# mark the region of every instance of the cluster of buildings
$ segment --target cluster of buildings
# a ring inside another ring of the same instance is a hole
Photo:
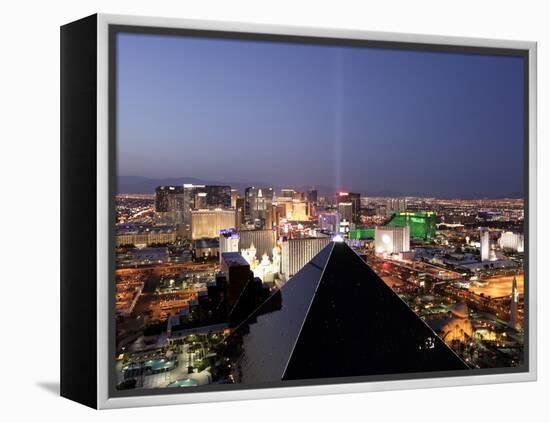
[[[154,210],[147,211],[140,198],[134,214],[129,206],[124,208],[124,222],[117,225],[116,245],[125,253],[119,270],[135,270],[152,284],[157,271],[160,276],[155,293],[143,292],[143,280],[117,276],[117,311],[125,323],[135,314],[146,316],[144,327],[136,331],[144,341],[136,349],[176,348],[181,343],[188,346],[190,334],[210,337],[212,333],[230,341],[257,345],[259,351],[283,348],[283,344],[273,345],[267,333],[297,341],[299,336],[308,336],[307,345],[327,344],[330,357],[353,352],[354,348],[338,349],[340,344],[329,338],[342,329],[337,325],[327,332],[326,339],[317,339],[315,329],[288,337],[292,318],[302,316],[323,327],[339,319],[358,332],[364,329],[353,322],[370,325],[353,312],[360,308],[375,316],[382,316],[389,329],[379,336],[389,340],[387,333],[400,333],[403,322],[393,319],[400,314],[425,337],[410,340],[411,354],[420,351],[417,359],[428,360],[432,348],[440,349],[442,362],[452,360],[446,345],[467,361],[455,362],[455,366],[488,367],[517,365],[521,360],[523,317],[523,277],[516,281],[516,274],[521,276],[524,245],[520,205],[516,201],[482,202],[417,198],[366,198],[355,192],[338,192],[328,197],[319,196],[315,189],[303,191],[250,186],[240,192],[226,185],[185,184],[180,186],[160,186],[155,190]],[[211,370],[212,380],[220,380],[221,374],[239,379],[261,380],[263,356],[243,354],[240,344],[236,355],[226,350],[232,367]],[[479,294],[471,288],[474,283],[482,287],[490,277],[510,281],[513,275],[512,289],[499,291],[498,298]],[[307,348],[301,351],[281,351],[281,363],[306,363],[312,357]],[[189,284],[181,277],[165,277],[175,269],[204,274],[209,276]],[[370,289],[385,297],[393,311],[383,310],[370,300]],[[426,326],[401,308],[402,298],[435,332],[424,332]],[[300,368],[289,368],[287,373],[277,375],[279,379],[301,378]],[[368,289],[352,283],[356,274],[360,274],[373,285]],[[403,343],[397,341],[394,358],[402,360]],[[399,362],[404,369],[413,370],[418,362]],[[376,347],[364,344],[362,350],[377,355]],[[337,274],[343,291],[333,290]],[[239,334],[232,330],[238,326],[251,331]],[[250,317],[252,312],[266,315],[261,319]],[[353,362],[366,372],[372,371],[359,362]],[[246,363],[256,363],[257,368],[246,368]],[[318,295],[315,287],[322,288],[324,295]],[[212,363],[225,362],[217,357]],[[311,310],[301,308],[311,303]],[[319,363],[318,372],[325,368]]]
[[[141,246],[145,246],[153,244],[170,244],[175,242],[178,235],[176,225],[159,225],[132,223],[126,223],[124,224],[117,224],[116,228],[115,243],[116,247],[127,245]]]

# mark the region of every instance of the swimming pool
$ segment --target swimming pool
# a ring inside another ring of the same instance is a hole
[[[173,370],[177,365],[177,360],[169,360],[165,358],[159,359],[152,359],[141,362],[134,362],[127,365],[123,367],[123,371],[127,371],[138,370],[142,369],[146,371],[149,369],[153,372],[157,372]]]
[[[196,380],[187,378],[188,379],[184,379],[178,380],[169,384],[168,387],[186,387],[197,386],[199,385],[197,381]]]

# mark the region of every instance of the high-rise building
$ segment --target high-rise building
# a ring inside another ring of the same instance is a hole
[[[249,187],[245,189],[244,206],[244,218],[246,223],[253,224],[256,228],[261,229],[266,228],[266,223],[267,213],[271,208],[273,201],[273,189],[271,188]]]
[[[288,380],[444,371],[467,370],[467,366],[399,296],[346,244],[333,242],[326,246],[291,279],[257,308],[226,338],[233,379],[238,383],[252,384]]]
[[[237,223],[237,227],[241,227],[245,222],[244,217],[245,202],[244,198],[240,197],[236,199],[236,207]]]
[[[326,212],[319,214],[318,221],[319,228],[332,233],[336,233],[340,232],[340,226],[339,228],[340,220],[340,216],[338,212]]]
[[[292,202],[292,213],[290,219],[296,221],[305,221],[309,220],[310,214],[310,210],[309,203],[306,201],[295,199]]]
[[[523,234],[519,233],[510,232],[509,230],[504,232],[503,231],[499,240],[499,246],[503,249],[508,249],[513,250],[519,252],[524,252],[524,238]]]
[[[350,202],[339,202],[338,205],[338,213],[340,217],[341,221],[347,221],[348,223],[353,221],[353,204]]]
[[[222,185],[206,185],[200,186],[196,185],[194,190],[195,192],[195,201],[198,197],[200,202],[201,203],[193,205],[195,209],[206,208],[214,209],[216,208],[227,209],[231,208],[231,187]]]
[[[208,209],[207,194],[208,193],[201,191],[199,191],[195,193],[194,202],[194,207],[192,208],[200,210]]]
[[[307,191],[307,201],[308,201],[313,204],[316,205],[318,201],[318,191],[315,189],[311,189]]]
[[[281,195],[280,197],[292,199],[294,198],[294,193],[295,193],[294,189],[284,188],[282,189],[281,190]]]
[[[269,206],[266,212],[266,221],[265,228],[268,229],[272,229],[276,230],[280,223],[280,218],[281,218],[280,214],[279,209],[277,206],[272,204],[270,208]]]
[[[208,209],[204,210],[191,210],[191,225],[192,239],[194,240],[204,238],[219,238],[221,230],[235,228],[235,210],[231,209],[215,209],[211,210]]]
[[[510,306],[510,321],[509,323],[512,328],[518,329],[518,321],[517,317],[518,311],[519,293],[517,287],[516,275],[514,275],[512,283],[512,290]]]
[[[237,302],[239,297],[250,279],[251,273],[250,266],[239,252],[227,252],[221,254],[221,262],[220,269],[227,281],[227,301],[230,308],[234,307]]]
[[[408,225],[404,227],[384,226],[379,226],[375,228],[375,252],[378,254],[394,254],[406,252],[410,251],[410,228]]]
[[[281,261],[281,272],[288,280],[294,275],[320,251],[331,242],[331,238],[327,236],[326,237],[312,238],[304,238],[290,239],[282,242]]]
[[[337,199],[338,209],[341,214],[341,218],[349,221],[356,224],[360,223],[360,209],[361,201],[359,193],[343,192],[337,192]],[[346,215],[343,215],[340,209],[340,204],[345,204],[345,207],[344,207]],[[349,220],[346,214],[350,214],[348,213],[346,208],[351,207],[351,213]]]
[[[234,189],[231,189],[231,208],[237,209],[238,190]]]
[[[490,259],[490,240],[489,229],[485,227],[480,227],[480,255],[481,261],[486,261]]]
[[[183,223],[184,218],[185,204],[184,186],[158,186],[155,191],[155,211],[167,221],[167,223],[171,223],[178,224]]]
[[[407,202],[406,198],[388,198],[386,201],[386,214],[387,216],[391,216],[395,213],[403,212],[406,211],[407,207]]]
[[[264,229],[262,230],[240,230],[239,235],[240,239],[239,244],[239,250],[251,248],[250,247],[253,243],[260,258],[265,253],[271,256],[273,249],[276,245],[276,239],[277,235],[276,232],[270,229]]]

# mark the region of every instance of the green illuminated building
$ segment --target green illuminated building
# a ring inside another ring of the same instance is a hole
[[[391,226],[404,227],[408,224],[410,227],[410,237],[413,238],[428,240],[432,240],[435,236],[436,228],[436,213],[430,211],[426,212],[400,212],[394,213],[389,221],[384,226]],[[350,230],[348,236],[350,240],[356,240],[373,239],[375,231],[374,227],[370,228],[365,228]]]
[[[373,239],[375,230],[374,228],[365,228],[361,229],[354,229],[349,231],[348,236],[350,240],[352,240]]]
[[[419,238],[427,240],[431,240],[435,237],[436,229],[436,218],[437,216],[435,212],[427,211],[429,212],[398,212],[393,214],[390,220],[386,225],[391,226],[403,227],[408,224],[410,227],[410,238]]]

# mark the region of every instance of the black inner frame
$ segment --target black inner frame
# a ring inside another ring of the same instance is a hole
[[[109,302],[108,361],[108,397],[121,397],[175,394],[198,392],[213,392],[288,387],[419,379],[428,379],[445,377],[489,375],[517,373],[529,372],[529,303],[530,299],[529,280],[529,114],[529,49],[515,49],[404,42],[370,40],[305,36],[176,28],[109,24],[108,29],[108,97],[109,205],[109,273],[108,284]],[[401,374],[350,377],[322,379],[306,379],[297,381],[273,382],[250,385],[246,384],[208,385],[193,387],[182,387],[130,390],[116,390],[116,370],[115,365],[116,343],[115,296],[116,270],[114,245],[116,216],[117,172],[116,166],[117,142],[117,88],[116,84],[117,70],[117,37],[118,33],[126,33],[209,38],[307,44],[376,48],[484,55],[522,57],[524,65],[524,181],[523,187],[524,211],[524,351],[523,364],[516,367],[496,368],[435,372],[420,372]]]

